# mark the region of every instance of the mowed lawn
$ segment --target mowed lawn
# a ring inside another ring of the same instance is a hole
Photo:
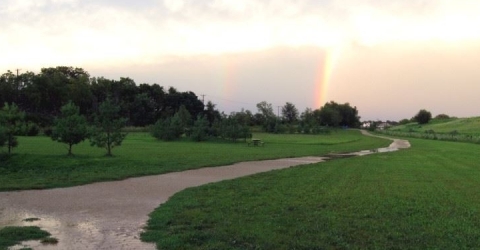
[[[14,155],[6,160],[0,162],[0,191],[27,189],[37,189],[72,186],[101,181],[124,179],[130,177],[157,174],[211,166],[219,166],[244,161],[316,155],[323,155],[333,152],[348,152],[383,147],[391,143],[386,140],[363,136],[359,131],[335,130],[329,135],[290,135],[254,134],[254,138],[258,138],[266,143],[263,147],[248,147],[246,143],[242,141],[236,143],[223,141],[193,142],[186,139],[181,141],[169,142],[158,141],[146,133],[130,133],[121,146],[113,149],[114,157],[105,157],[105,149],[90,146],[87,141],[73,147],[74,157],[67,156],[66,144],[52,141],[49,137],[19,137],[19,147],[14,149]]]
[[[415,139],[409,139],[413,147],[400,151],[338,160],[264,173],[189,189],[178,193],[152,213],[142,240],[156,242],[159,249],[480,249],[480,145]]]

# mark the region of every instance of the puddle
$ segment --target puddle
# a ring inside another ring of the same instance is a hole
[[[342,158],[347,158],[351,157],[362,156],[378,153],[385,153],[398,151],[400,149],[410,148],[410,143],[406,140],[392,139],[393,141],[388,147],[369,150],[364,150],[356,152],[348,153],[328,154],[327,157],[331,159]]]

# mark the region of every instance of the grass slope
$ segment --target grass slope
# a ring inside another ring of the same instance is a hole
[[[447,133],[451,132],[455,130],[460,133],[464,134],[475,135],[480,135],[480,117],[473,117],[471,118],[467,118],[445,119],[434,119],[429,123],[424,125],[420,125],[416,123],[410,123],[405,125],[401,125],[390,128],[390,130],[400,131],[407,132],[424,132],[428,130],[433,130],[438,133]]]
[[[340,130],[328,135],[277,135],[256,133],[254,137],[265,141],[265,147],[247,147],[245,142],[232,143],[228,142],[205,142],[199,143],[188,141],[166,142],[156,140],[147,133],[129,133],[122,146],[113,150],[114,157],[104,157],[105,150],[92,147],[86,142],[74,147],[73,152],[76,156],[72,157],[66,156],[67,150],[65,144],[54,142],[46,137],[19,137],[19,147],[15,149],[15,155],[0,164],[0,190],[38,189],[79,185],[93,182],[124,179],[129,177],[156,174],[212,166],[224,165],[242,161],[256,160],[314,155],[324,155],[331,152],[345,152],[382,147],[388,145],[389,141],[381,139],[362,136],[358,131],[346,131]]]
[[[344,159],[306,166],[270,172],[185,190],[177,194],[151,214],[146,231],[142,236],[142,240],[156,242],[159,249],[474,249],[480,247],[480,165],[479,145],[438,141],[411,139],[412,148],[396,152]]]

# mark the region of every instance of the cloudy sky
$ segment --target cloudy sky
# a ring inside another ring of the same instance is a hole
[[[460,117],[480,115],[480,1],[474,0],[276,0],[147,0],[140,1],[114,0],[1,0],[0,13],[0,73],[19,69],[38,73],[42,67],[69,66],[82,67],[92,75],[116,79],[129,76],[138,83],[157,83],[167,88],[171,85],[181,91],[192,91],[216,103],[219,109],[228,113],[243,108],[256,112],[255,103],[266,101],[276,107],[292,101],[301,112],[307,107],[316,109],[331,99],[340,103],[348,102],[359,109],[362,119],[399,119],[412,117],[420,109],[430,110],[434,115],[442,113]]]

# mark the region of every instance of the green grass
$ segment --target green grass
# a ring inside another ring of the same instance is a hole
[[[47,237],[51,234],[35,226],[23,227],[18,227],[10,226],[6,227],[0,229],[0,250],[8,249],[8,247],[13,246],[19,244],[23,241],[32,240],[41,240],[48,239]]]
[[[480,145],[429,140],[411,139],[412,148],[397,152],[334,160],[328,162],[270,172],[185,190],[175,195],[152,213],[142,240],[157,243],[158,249],[478,249],[480,245],[480,187]]]
[[[236,143],[217,141],[199,143],[188,141],[165,142],[156,140],[147,133],[130,133],[121,146],[113,149],[114,157],[105,157],[105,149],[91,147],[87,141],[73,147],[74,158],[67,156],[67,150],[65,145],[51,140],[47,137],[19,137],[19,146],[15,149],[14,154],[0,165],[0,191],[28,189],[39,189],[72,186],[101,181],[117,180],[135,176],[151,175],[197,168],[230,164],[237,162],[244,161],[315,155],[323,155],[333,152],[348,152],[381,147],[388,145],[389,141],[381,139],[362,136],[359,131],[349,131],[339,130],[327,135],[275,135],[258,133],[254,134],[254,138],[258,138],[265,142],[265,147],[247,147],[245,142]]]
[[[415,123],[411,123],[397,126],[390,128],[390,130],[408,132],[424,132],[429,130],[433,130],[437,133],[449,133],[456,130],[458,132],[462,134],[475,135],[480,135],[480,117],[472,117],[470,118],[462,118],[440,119],[433,119],[430,123],[422,125]]]

